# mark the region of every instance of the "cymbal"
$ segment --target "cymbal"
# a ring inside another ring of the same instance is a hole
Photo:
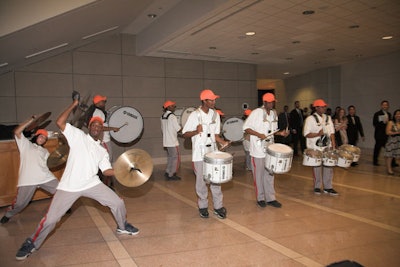
[[[35,118],[32,122],[25,130],[29,132],[30,131],[34,130],[36,128],[43,122],[51,115],[51,112],[47,112]]]
[[[119,156],[115,163],[113,167],[116,179],[123,185],[127,187],[136,187],[141,185],[145,183],[150,177],[152,173],[153,169],[153,164],[151,156],[145,151],[140,149],[130,149]]]
[[[33,133],[40,129],[45,129],[52,121],[50,120],[48,120],[44,122],[36,127],[32,130]]]
[[[51,153],[47,160],[47,165],[49,168],[50,169],[54,169],[59,167],[65,163],[67,161],[69,152],[69,148],[68,144],[61,144],[58,148]]]

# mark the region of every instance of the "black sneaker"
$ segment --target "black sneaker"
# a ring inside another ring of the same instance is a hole
[[[266,202],[262,200],[263,201],[257,201],[257,205],[262,208],[265,208],[267,204],[266,203]]]
[[[281,208],[282,206],[283,205],[279,202],[275,200],[271,201],[270,201],[266,203],[267,205],[272,206],[276,208]]]
[[[35,250],[35,247],[31,238],[27,238],[19,250],[16,255],[16,259],[19,260],[23,260],[30,256]]]
[[[221,219],[225,219],[226,218],[226,214],[227,212],[225,208],[223,207],[219,208],[221,209],[214,209],[214,214],[218,216],[217,217]]]
[[[1,224],[4,224],[8,222],[9,220],[9,218],[5,216],[3,216],[0,221]]]
[[[207,208],[199,208],[199,213],[201,218],[207,218],[209,217],[209,213]]]
[[[319,188],[314,188],[314,194],[320,195],[321,193],[321,189]]]
[[[328,193],[330,195],[335,196],[339,195],[338,192],[337,192],[333,189],[324,189],[324,193]]]
[[[137,235],[139,233],[139,229],[138,229],[130,224],[131,223],[125,222],[125,228],[124,230],[117,228],[117,230],[116,230],[118,234]]]

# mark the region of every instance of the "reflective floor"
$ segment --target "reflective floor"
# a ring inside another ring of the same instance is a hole
[[[234,158],[234,179],[223,185],[224,204],[228,211],[228,219],[222,220],[211,214],[209,219],[200,218],[198,214],[191,161],[182,163],[180,174],[182,181],[164,181],[164,165],[154,166],[153,176],[146,184],[136,188],[117,187],[117,192],[125,201],[128,213],[128,221],[140,229],[139,236],[119,236],[115,235],[116,225],[108,209],[88,199],[81,199],[74,204],[72,214],[64,216],[55,231],[50,235],[41,248],[23,262],[15,261],[15,254],[24,240],[31,234],[50,203],[50,199],[33,202],[20,214],[11,219],[7,224],[0,226],[0,266],[152,266],[323,266],[343,260],[352,260],[365,266],[400,266],[400,167],[395,168],[396,176],[388,176],[383,166],[372,166],[369,154],[361,157],[359,166],[346,169],[335,167],[334,188],[339,192],[340,196],[314,195],[311,168],[303,166],[301,157],[295,157],[290,173],[275,175],[277,198],[283,205],[281,209],[272,207],[260,208],[256,204],[251,172],[244,170],[244,159],[241,155]],[[0,211],[4,213],[4,206]]]

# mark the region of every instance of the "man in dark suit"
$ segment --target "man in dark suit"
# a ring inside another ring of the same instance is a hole
[[[290,113],[290,121],[289,123],[291,127],[294,155],[298,155],[298,145],[300,142],[301,151],[303,154],[305,147],[305,139],[303,135],[303,129],[304,115],[303,111],[300,107],[300,103],[299,101],[295,101],[294,103],[295,107]]]
[[[356,115],[356,111],[355,106],[351,105],[348,108],[347,123],[348,121],[347,128],[348,144],[356,146],[360,134],[363,142],[365,139],[364,133],[363,129],[359,116]],[[358,165],[358,163],[353,161],[352,166],[354,166]]]
[[[289,108],[286,104],[284,107],[284,111],[278,115],[278,129],[282,130],[286,130],[285,129],[289,132],[289,135],[287,136],[275,136],[274,138],[276,143],[281,143],[287,145],[289,145],[291,141],[291,137],[290,132],[291,132],[290,119]]]
[[[389,120],[391,119],[391,115],[388,111],[389,107],[389,103],[386,99],[381,102],[381,110],[378,111],[374,114],[373,119],[373,125],[375,128],[374,139],[375,137],[375,143],[373,157],[373,163],[375,166],[379,166],[378,159],[381,148],[384,148],[387,141],[386,129],[386,125]]]

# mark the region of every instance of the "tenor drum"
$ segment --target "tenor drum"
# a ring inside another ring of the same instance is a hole
[[[353,156],[351,153],[344,150],[338,150],[338,159],[337,166],[345,168],[350,167],[354,157]]]
[[[143,130],[143,119],[141,114],[137,110],[132,107],[126,106],[120,107],[113,107],[111,111],[111,115],[109,116],[108,123],[109,127],[115,127],[120,128],[118,132],[110,131],[111,137],[120,143],[129,143],[137,139],[141,134]]]
[[[180,121],[179,121],[182,128],[184,127],[187,121],[190,114],[198,108],[192,107],[187,107],[189,108],[185,108],[182,112],[181,116],[180,117]]]
[[[265,159],[265,168],[271,172],[279,174],[288,172],[290,169],[292,164],[293,152],[292,148],[288,146],[283,144],[276,143],[274,144],[270,144],[267,148],[267,153]]]
[[[244,123],[242,119],[233,117],[228,119],[223,123],[222,130],[223,136],[228,140],[233,142],[242,141],[243,139],[243,125]]]
[[[353,156],[353,162],[358,162],[361,154],[361,149],[356,146],[347,144],[344,144],[339,147],[339,150],[343,150],[348,152],[352,154]]]
[[[205,154],[204,158],[203,171],[203,179],[208,183],[214,183],[219,184],[227,182],[232,179],[232,170],[233,156],[228,153],[219,151],[210,152]]]
[[[338,156],[336,151],[334,151],[330,150],[332,151],[327,151],[323,152],[323,165],[329,167],[333,167],[337,165],[338,160]]]
[[[322,159],[323,155],[321,151],[314,149],[305,149],[303,155],[303,165],[306,166],[310,166],[314,167],[321,166],[322,162]]]

